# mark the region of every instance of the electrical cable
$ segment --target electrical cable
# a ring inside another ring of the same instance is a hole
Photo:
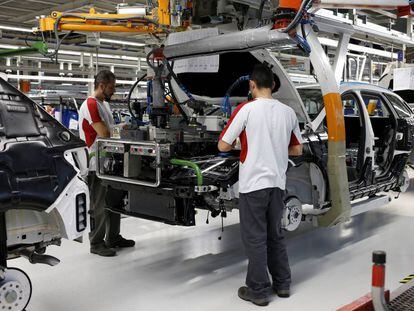
[[[58,60],[58,52],[62,43],[67,37],[73,33],[73,31],[71,31],[65,35],[62,39],[63,40],[59,40],[59,31],[58,31],[60,20],[64,17],[79,17],[78,15],[74,14],[61,14],[56,20],[54,26],[54,30],[55,38],[56,42],[54,52],[45,54],[44,56],[51,57],[49,58],[55,57],[55,61],[57,64]]]
[[[169,64],[168,60],[164,60],[164,63],[167,69],[171,75],[178,85],[183,91],[189,99],[189,100],[194,102],[196,101],[192,95],[181,82],[177,76],[174,72],[170,64]]]
[[[308,6],[309,5],[314,1],[312,0],[303,0],[303,1],[295,17],[287,27],[283,30],[281,30],[285,33],[287,33],[289,32],[297,26],[301,20],[303,16],[303,13]]]
[[[142,121],[142,117],[141,119],[136,117],[135,113],[132,112],[132,108],[131,107],[130,102],[132,95],[132,94],[134,90],[143,79],[147,77],[147,74],[145,74],[139,78],[133,85],[130,90],[127,97],[128,109],[132,117],[139,120],[140,121]]]
[[[154,54],[157,49],[153,49],[147,54],[146,59],[146,61],[148,65],[152,69],[153,69],[155,72],[156,68],[152,63],[150,59],[150,56]]]
[[[303,49],[303,50],[308,56],[311,52],[311,48],[307,41],[303,38],[300,36],[296,34],[294,38],[297,43],[298,43],[299,47]]]
[[[189,124],[189,118],[187,114],[183,108],[182,109],[182,104],[186,103],[187,101],[183,103],[180,103],[176,95],[172,86],[171,79],[172,76],[175,80],[178,86],[180,87],[180,82],[175,74],[173,70],[174,66],[174,61],[172,61],[171,65],[167,62],[169,66],[167,66],[167,70],[169,70],[170,75],[168,78],[168,85],[169,91],[175,102],[177,107],[182,115],[186,123]]]
[[[192,95],[185,87],[180,81],[177,75],[174,73],[173,68],[170,64],[168,60],[164,59],[164,64],[166,67],[168,71],[170,76],[167,83],[169,88],[169,91],[171,94],[175,103],[173,104],[175,104],[182,115],[184,119],[187,124],[189,123],[189,118],[187,114],[181,105],[184,103],[180,103],[173,90],[173,88],[171,82],[171,77],[175,80],[177,84],[180,88],[186,95],[189,99],[191,101],[195,101],[194,97]],[[147,54],[146,59],[148,66],[156,72],[160,69],[159,68],[154,66],[154,65],[151,61],[151,55],[153,55],[157,50],[158,49],[153,49]]]
[[[267,0],[262,0],[260,4],[259,11],[258,22],[257,27],[261,27],[263,24],[263,16],[264,6]]]
[[[59,62],[58,61],[58,52],[62,43],[67,37],[73,33],[73,31],[71,31],[65,35],[62,39],[63,40],[57,41],[54,52],[48,53],[43,54],[43,56],[52,58],[55,57],[55,63]],[[57,36],[57,40],[59,40],[58,38],[58,34]]]
[[[187,114],[182,107],[182,103],[179,102],[176,96],[176,95],[173,90],[171,82],[171,79],[167,82],[171,96],[173,99],[174,103],[177,107],[183,117],[183,118],[187,124],[189,123],[189,119]]]

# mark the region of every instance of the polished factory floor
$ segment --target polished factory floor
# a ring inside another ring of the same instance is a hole
[[[50,247],[48,253],[61,259],[62,263],[55,267],[31,265],[22,259],[10,261],[8,265],[23,268],[32,279],[34,289],[32,299],[27,311],[75,311],[143,310],[147,311],[178,310],[182,311],[213,310],[309,310],[316,311],[333,310],[369,292],[371,273],[371,252],[378,249],[387,251],[388,257],[386,280],[387,287],[392,290],[400,286],[399,281],[408,275],[414,273],[414,186],[410,191],[388,205],[355,217],[350,222],[339,227],[328,229],[315,229],[303,228],[300,232],[288,236],[288,247],[293,277],[292,296],[288,299],[276,298],[267,308],[260,308],[239,299],[236,293],[239,286],[243,285],[246,269],[246,262],[239,234],[238,213],[233,211],[225,221],[225,229],[220,241],[221,223],[219,219],[210,220],[209,226],[205,222],[205,211],[198,213],[198,226],[191,228],[174,227],[158,223],[130,218],[123,219],[123,235],[136,240],[137,244],[134,249],[120,251],[116,258],[102,258],[88,253],[88,244],[64,241],[62,247]]]

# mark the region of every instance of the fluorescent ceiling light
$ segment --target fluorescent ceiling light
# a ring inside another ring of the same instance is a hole
[[[18,49],[23,48],[23,46],[19,46],[6,44],[0,44],[0,48],[5,49]]]
[[[124,45],[135,46],[140,47],[145,46],[145,43],[134,42],[130,41],[125,41],[109,39],[104,38],[100,38],[100,40],[101,42],[112,43]]]
[[[99,61],[99,65],[114,66],[120,68],[133,68],[138,69],[138,66],[136,65],[127,64],[119,63],[120,64],[104,62]],[[148,66],[142,65],[141,64],[141,69],[148,69]]]
[[[141,58],[128,56],[122,55],[114,55],[98,53],[98,57],[101,58],[115,59],[126,60],[137,61]],[[82,54],[87,57],[91,56],[91,53],[85,52],[71,51],[63,50],[59,50],[59,54],[66,55],[70,55],[79,56]],[[96,55],[95,52],[94,54],[93,52],[92,55],[95,59]],[[49,49],[49,52],[53,52],[54,51],[53,49]]]
[[[128,64],[121,62],[117,63],[113,62],[107,62],[99,60],[99,65],[111,66],[115,66],[117,68],[131,68],[138,69],[138,65]],[[52,60],[51,59],[44,57],[40,56],[36,57],[37,56],[32,56],[22,55],[22,58],[25,59],[35,60],[43,62],[49,62]],[[81,62],[78,60],[61,58],[60,56],[59,61],[67,63],[78,64]],[[141,69],[146,69],[149,67],[148,66],[144,64],[143,66],[141,63]],[[19,70],[19,67],[17,67],[13,66],[13,69],[18,70]],[[88,68],[87,64],[84,66]],[[1,44],[0,47],[1,49]]]
[[[32,33],[32,29],[30,28],[15,27],[13,26],[0,25],[0,29],[6,30],[10,30],[23,32],[27,32]]]
[[[69,83],[70,82],[83,82],[87,83],[94,82],[94,79],[88,78],[63,77],[48,76],[28,75],[24,75],[6,74],[7,78],[13,80],[17,80],[22,79],[26,80],[47,81],[62,82],[64,81]],[[116,79],[116,84],[122,84],[131,85],[135,83],[135,80],[120,80]],[[137,85],[142,86],[146,85],[146,82],[142,81]]]
[[[104,54],[98,53],[98,57],[101,58],[116,59],[123,60],[138,61],[138,60],[142,61],[146,61],[146,59],[144,58],[134,57],[122,55],[118,55]],[[59,50],[59,54],[66,55],[80,56],[82,54],[87,57],[91,56],[91,53],[85,52],[71,51],[63,50]],[[27,48],[26,46],[22,46],[6,44],[0,44],[0,49],[16,49]],[[49,49],[48,52],[52,52],[55,50],[53,49]],[[95,59],[96,55],[96,54],[92,53],[92,55]]]

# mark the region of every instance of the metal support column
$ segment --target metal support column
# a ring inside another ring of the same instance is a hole
[[[360,67],[360,73],[359,71],[358,81],[362,81],[365,68],[366,64],[366,57],[365,55],[362,59],[362,63]]]
[[[93,56],[91,52],[89,60],[89,73],[88,78],[92,80],[93,80],[95,75],[94,69]],[[94,91],[94,81],[93,83],[92,81],[88,83],[88,96],[92,95]]]
[[[413,36],[413,17],[409,16],[408,18],[407,16],[407,34],[411,39]]]
[[[333,68],[335,74],[335,78],[338,84],[342,81],[341,80],[346,60],[347,56],[348,49],[348,45],[350,40],[350,35],[346,33],[342,33],[339,40],[334,61]]]
[[[351,209],[349,193],[347,172],[345,158],[346,149],[345,142],[345,129],[343,109],[338,85],[336,82],[335,75],[331,67],[329,60],[320,43],[317,36],[309,25],[305,25],[305,30],[308,35],[307,40],[311,48],[310,58],[320,85],[323,96],[326,114],[328,129],[328,175],[330,194],[331,207],[327,213],[318,218],[318,226],[332,226],[341,222],[347,221],[350,217]]]

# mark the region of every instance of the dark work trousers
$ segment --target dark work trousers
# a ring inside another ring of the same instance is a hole
[[[95,172],[91,172],[88,176],[88,182],[90,193],[91,226],[91,231],[89,235],[91,248],[95,248],[104,246],[105,241],[108,243],[116,242],[120,237],[120,214],[111,212],[105,208],[109,206],[119,208],[125,195],[123,191],[116,190],[111,188],[108,188],[102,184],[102,180],[96,176]]]
[[[273,287],[278,290],[283,289],[289,289],[291,280],[291,275],[285,241],[281,222],[284,206],[283,195],[284,197],[284,191],[278,188],[269,188],[247,193],[240,193],[239,203],[240,223],[242,240],[244,244],[249,262],[246,283],[253,296],[257,298],[263,298],[268,296],[271,292],[272,285],[269,279],[268,271],[270,272],[273,282]]]

